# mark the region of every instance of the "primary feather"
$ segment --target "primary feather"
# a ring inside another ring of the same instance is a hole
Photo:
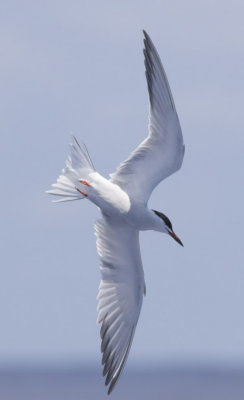
[[[99,289],[98,302],[98,322],[102,322],[101,331],[101,337],[102,341],[101,348],[103,355],[102,363],[104,364],[104,368],[103,372],[106,376],[106,384],[110,383],[109,392],[110,393],[120,375],[125,362],[132,342],[142,303],[143,293],[145,284],[139,245],[139,232],[131,228],[126,224],[109,217],[103,216],[103,219],[97,221],[95,228],[97,239],[97,249],[101,262],[100,270],[101,272],[101,281]]]

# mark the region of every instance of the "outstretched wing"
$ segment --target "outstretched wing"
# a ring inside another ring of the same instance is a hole
[[[178,117],[169,85],[167,78],[158,54],[148,34],[143,31],[145,37],[144,42],[145,47],[144,52],[147,82],[150,102],[149,121],[149,135],[131,154],[129,158],[122,163],[118,168],[115,173],[111,174],[111,181],[117,184],[126,191],[130,198],[142,202],[147,203],[152,191],[159,182],[178,170],[181,166],[184,154],[184,147],[182,134]]]
[[[139,242],[139,232],[120,222],[117,222],[114,218],[103,216],[103,219],[97,221],[95,227],[97,239],[97,249],[101,262],[101,280],[98,297],[98,322],[102,322],[101,331],[101,350],[103,354],[102,363],[104,365],[103,374],[106,378],[105,385],[110,384],[108,394],[111,392],[121,373],[128,356],[141,308],[144,289],[145,291],[144,275],[141,260]]]

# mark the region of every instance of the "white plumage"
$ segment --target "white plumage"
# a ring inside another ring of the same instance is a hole
[[[149,132],[148,136],[117,169],[111,176],[109,181],[95,171],[85,145],[81,147],[73,137],[70,154],[61,175],[48,193],[60,196],[59,202],[87,198],[99,207],[103,217],[95,223],[95,230],[97,241],[97,249],[100,260],[101,280],[98,297],[98,321],[101,325],[101,344],[103,372],[106,377],[105,384],[110,384],[108,394],[112,390],[120,375],[128,355],[141,309],[143,294],[145,290],[144,274],[141,259],[139,241],[139,231],[152,229],[161,232],[167,233],[182,245],[180,240],[174,233],[170,220],[163,213],[147,209],[147,203],[152,191],[159,182],[176,171],[181,167],[184,154],[184,148],[182,135],[178,117],[168,82],[158,54],[148,34],[144,31],[146,77],[147,81],[150,101],[149,124]]]
[[[139,231],[133,229],[127,224],[116,219],[104,216],[102,220],[99,220],[96,224],[97,250],[102,262],[100,269],[101,271],[101,281],[99,289],[98,301],[98,322],[102,322],[101,333],[101,350],[103,354],[102,362],[104,365],[103,375],[107,374],[106,383],[112,382],[108,391],[111,391],[119,376],[128,355],[141,307],[144,288],[144,276],[140,254],[139,239]]]

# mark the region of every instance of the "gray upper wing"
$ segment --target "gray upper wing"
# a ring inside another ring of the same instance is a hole
[[[179,169],[182,163],[184,154],[184,147],[182,134],[178,117],[173,99],[167,78],[158,54],[148,34],[144,31],[145,38],[144,43],[145,46],[144,51],[147,84],[148,88],[150,104],[149,115],[149,131],[148,136],[131,154],[128,159],[121,163],[115,173],[111,174],[111,181],[121,186],[129,195],[134,200],[146,203],[152,191],[158,183]]]

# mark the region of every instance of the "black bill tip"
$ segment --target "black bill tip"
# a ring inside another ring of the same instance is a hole
[[[181,241],[177,235],[172,231],[168,231],[169,235],[175,240],[182,246],[184,247],[183,243]]]

